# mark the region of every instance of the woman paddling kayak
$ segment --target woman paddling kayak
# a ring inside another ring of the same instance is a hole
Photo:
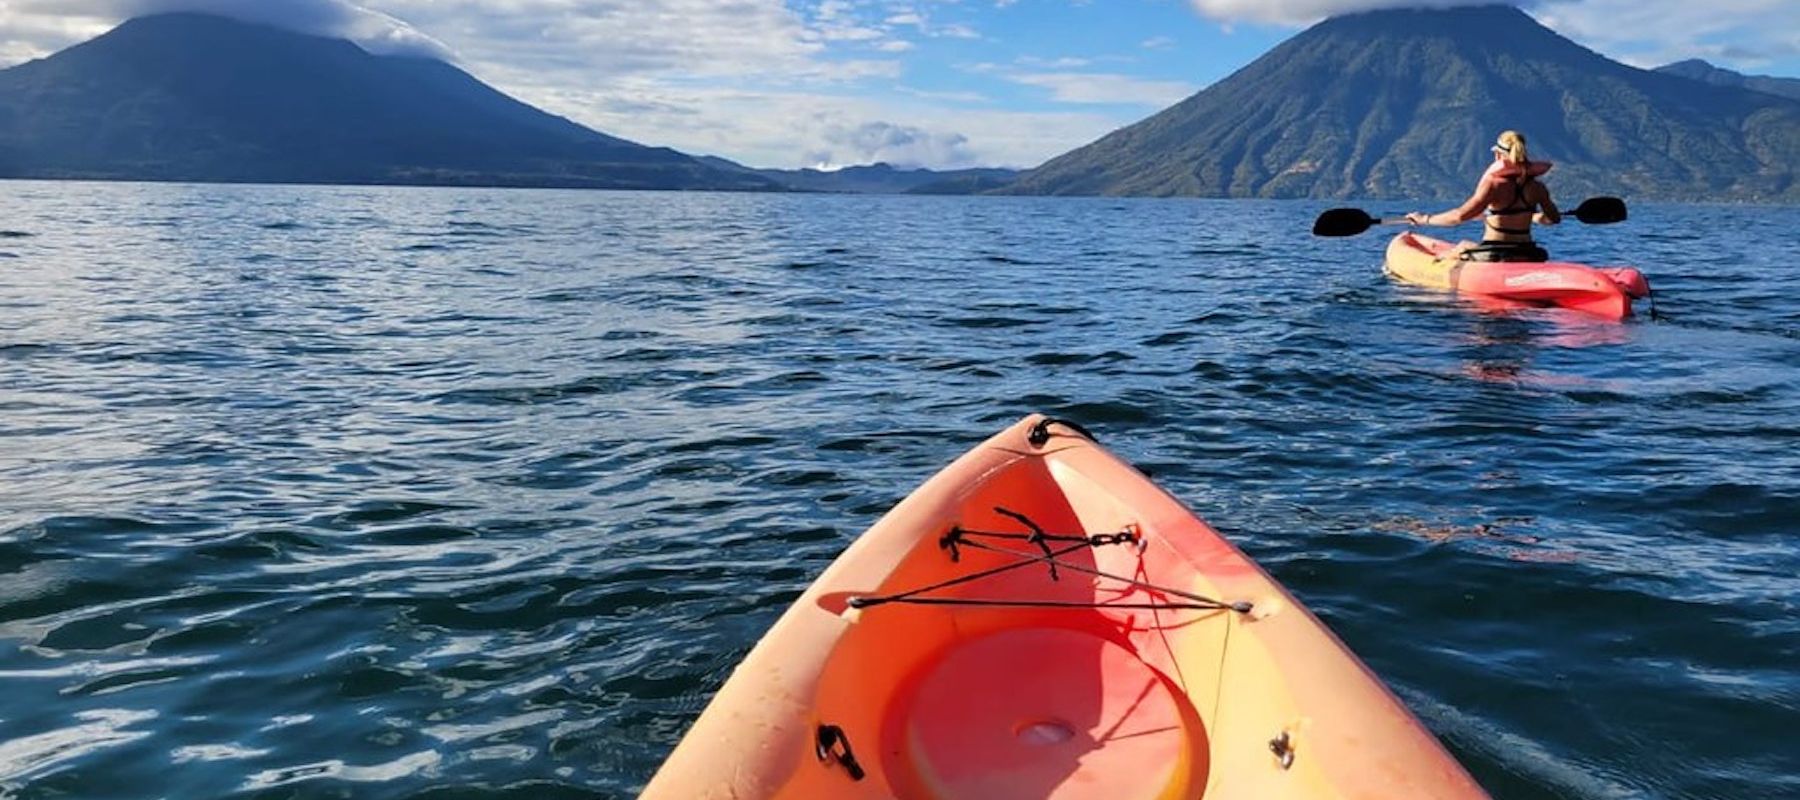
[[[1552,225],[1561,222],[1561,214],[1545,185],[1536,178],[1551,170],[1550,162],[1533,162],[1528,158],[1525,136],[1515,131],[1502,132],[1492,149],[1495,156],[1469,199],[1458,208],[1433,214],[1414,212],[1405,216],[1413,225],[1452,227],[1486,214],[1484,236],[1480,243],[1463,241],[1450,254],[1463,260],[1484,261],[1541,262],[1549,260],[1547,252],[1533,241],[1530,229],[1533,223]]]

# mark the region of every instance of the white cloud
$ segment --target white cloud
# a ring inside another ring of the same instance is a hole
[[[1176,44],[1176,40],[1172,37],[1164,35],[1160,35],[1144,40],[1139,46],[1145,49],[1159,50],[1171,48]]]
[[[969,149],[967,136],[954,132],[936,132],[916,126],[896,124],[884,121],[872,121],[850,126],[834,122],[821,125],[820,136],[826,146],[808,153],[808,160],[820,166],[829,167],[874,162],[885,162],[904,167],[933,166],[958,167],[976,163],[974,155]]]
[[[391,16],[342,0],[14,0],[0,4],[0,23],[9,33],[60,24],[77,34],[75,38],[49,37],[42,39],[44,52],[96,35],[121,19],[170,12],[195,12],[211,14],[313,34],[351,39],[372,52],[452,58],[451,51],[438,41]]]
[[[637,78],[629,86],[599,91],[561,86],[527,99],[610,133],[698,154],[720,154],[754,166],[790,167],[828,165],[839,166],[879,159],[935,167],[982,165],[1031,166],[1089,142],[1129,121],[1114,116],[1087,112],[1028,112],[969,106],[978,96],[939,97],[926,93],[906,93],[917,99],[876,100],[859,94],[694,86]],[[851,134],[870,123],[911,127],[912,141],[854,138]]]
[[[1066,57],[1048,58],[1033,56],[1021,56],[1014,61],[1023,66],[1038,68],[1065,69],[1085,67],[1093,63],[1093,59],[1078,57]]]
[[[1445,7],[1505,3],[1521,7],[1552,29],[1611,57],[1641,66],[1653,66],[1684,58],[1703,57],[1747,68],[1776,59],[1800,57],[1800,3],[1795,0],[1506,0],[1188,0],[1194,11],[1227,27],[1238,22],[1301,26],[1335,15],[1389,8]]]
[[[904,94],[927,99],[940,100],[961,103],[990,103],[992,99],[978,92],[966,91],[942,91],[922,90],[904,86],[900,86],[895,89]]]
[[[123,19],[150,13],[188,11],[214,13],[304,32],[349,38],[378,53],[423,52],[446,58],[451,50],[439,41],[454,42],[458,63],[483,67],[500,63],[531,70],[611,75],[657,72],[691,76],[776,77],[801,80],[853,78],[895,72],[895,64],[877,66],[829,52],[839,41],[854,44],[867,54],[904,48],[854,4],[826,0],[810,20],[780,0],[429,0],[0,0],[0,51],[14,56],[0,66],[48,53],[102,33]]]
[[[1221,22],[1240,22],[1294,25],[1304,25],[1332,16],[1356,12],[1388,8],[1447,7],[1455,6],[1490,5],[1508,0],[1189,0],[1191,6],[1203,16]]]
[[[694,153],[716,153],[758,166],[794,167],[877,159],[932,166],[1035,163],[1083,142],[1057,136],[1038,142],[1018,135],[1024,123],[1000,111],[968,114],[968,98],[865,99],[869,89],[894,90],[903,66],[894,56],[915,46],[883,27],[889,16],[906,16],[912,7],[827,1],[809,10],[775,0],[512,0],[504,14],[492,9],[492,0],[369,0],[453,42],[472,72],[526,101],[617,136]],[[1071,129],[1081,135],[1108,129],[1107,123],[1083,117]],[[887,138],[870,136],[871,130],[886,130]]]
[[[852,25],[826,27],[819,30],[819,34],[828,40],[837,41],[864,41],[880,39],[886,35],[884,31],[874,28]]]
[[[762,78],[814,79],[871,72],[865,64],[841,70],[824,57],[836,42],[877,40],[881,36],[836,11],[819,23],[810,22],[778,0],[741,0],[727,4],[712,0],[509,0],[501,5],[489,0],[365,0],[450,42],[483,77],[503,67],[515,75],[538,73],[548,82],[582,84],[610,81],[624,75],[659,74],[688,78]]]
[[[926,13],[914,7],[901,6],[893,9],[880,24],[885,30],[900,27],[909,27],[926,36],[937,38],[943,37],[972,39],[980,38],[980,34],[968,25],[957,23],[938,25],[933,23]]]
[[[14,4],[0,0],[0,68],[42,56],[52,51],[99,35],[111,27],[113,20],[85,15],[53,13],[16,8]]]
[[[1697,57],[1750,69],[1772,60],[1800,56],[1800,4],[1792,0],[1711,0],[1704,4],[1683,4],[1645,0],[1549,0],[1531,9],[1535,17],[1553,29],[1613,57],[1641,66],[1656,66],[1678,60]]]
[[[1145,80],[1126,75],[1105,73],[1049,72],[1045,73],[1015,73],[1007,75],[1007,79],[1017,83],[1048,89],[1055,100],[1066,103],[1099,104],[1128,104],[1149,106],[1159,108],[1171,105],[1198,91],[1199,87],[1185,82]]]

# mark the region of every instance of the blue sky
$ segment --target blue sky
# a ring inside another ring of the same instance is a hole
[[[758,166],[839,166],[880,160],[941,168],[981,165],[1030,166],[1143,118],[1223,77],[1322,16],[1376,7],[1459,4],[1467,0],[257,0],[0,0],[0,66],[39,56],[100,33],[129,16],[167,10],[212,11],[322,34],[349,36],[375,51],[441,53],[508,93],[615,135],[701,154],[719,154]],[[1615,58],[1645,67],[1694,56],[1748,72],[1800,77],[1800,0],[1530,0],[1527,11],[1566,36]]]

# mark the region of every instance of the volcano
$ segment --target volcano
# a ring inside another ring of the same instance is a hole
[[[1635,68],[1606,58],[1563,37],[1510,5],[1368,12],[1328,19],[1293,37],[1230,76],[1173,106],[1024,173],[1001,192],[1023,194],[1323,198],[1463,198],[1473,186],[1498,132],[1514,128],[1528,135],[1532,157],[1558,163],[1549,181],[1567,196],[1591,191],[1647,199],[1800,202],[1800,101]]]
[[[717,169],[672,149],[645,146],[584,127],[511,98],[443,60],[370,54],[350,41],[303,34],[209,15],[178,13],[132,19],[101,36],[45,58],[0,71],[0,177],[241,182],[463,185],[654,189],[781,189],[763,176]]]

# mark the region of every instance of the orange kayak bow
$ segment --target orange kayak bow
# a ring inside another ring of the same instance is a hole
[[[1261,568],[1146,477],[1068,424],[1033,415],[991,438],[920,487],[847,548],[748,654],[650,782],[643,797],[659,800],[706,798],[1040,798],[1132,800],[1139,798],[1484,798],[1465,770],[1354,655]]]

